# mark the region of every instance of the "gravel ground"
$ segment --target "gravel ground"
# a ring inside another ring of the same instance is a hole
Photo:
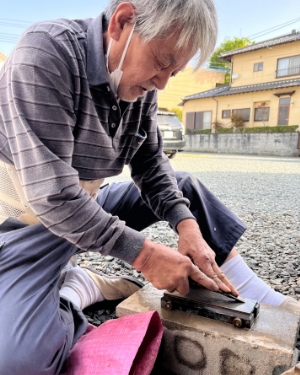
[[[237,244],[237,248],[248,264],[258,275],[276,290],[300,300],[300,209],[300,158],[267,157],[210,154],[180,153],[170,162],[175,170],[185,170],[190,172],[198,178],[225,204],[237,214],[249,227]],[[133,269],[130,265],[108,256],[104,257],[96,253],[88,253],[81,254],[78,260],[79,265],[90,266],[103,272],[116,275],[123,274],[132,275],[145,282],[142,274]],[[177,236],[168,226],[166,222],[159,222],[143,231],[151,240],[175,248],[177,247]],[[105,307],[97,306],[85,312],[89,321],[97,325],[107,320],[115,317],[113,306]],[[110,178],[105,182],[125,181],[130,180],[129,170],[125,169],[123,173],[116,178]]]

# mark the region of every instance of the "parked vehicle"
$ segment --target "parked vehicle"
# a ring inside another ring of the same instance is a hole
[[[171,112],[163,111],[158,111],[157,114],[158,125],[162,135],[163,141],[163,150],[168,157],[171,158],[175,157],[176,153],[179,151],[183,151],[186,143],[184,133],[185,135],[185,130],[183,124],[180,122],[175,113]]]

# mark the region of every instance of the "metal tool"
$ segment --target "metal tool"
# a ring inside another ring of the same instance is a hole
[[[197,315],[231,324],[238,328],[244,327],[249,328],[254,324],[255,320],[259,314],[260,307],[258,302],[253,300],[236,297],[228,293],[218,291],[217,293],[209,290],[198,284],[196,288],[191,285],[189,293],[185,296],[180,295],[178,292],[170,293],[166,291],[161,299],[161,306],[168,310],[177,310],[192,314]]]
[[[240,296],[235,296],[231,293],[229,292],[225,292],[219,289],[220,290],[214,291],[212,291],[212,292],[221,294],[227,297],[235,300],[236,301],[244,303],[245,301],[245,299]],[[189,278],[189,287],[192,289],[196,289],[205,290],[207,289],[195,281],[193,279]]]
[[[245,299],[240,296],[234,296],[233,294],[224,292],[225,291],[219,290],[214,292],[217,293],[218,293],[222,295],[232,299],[238,302],[245,303]]]

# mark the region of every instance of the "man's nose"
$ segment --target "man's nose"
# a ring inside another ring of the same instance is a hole
[[[162,90],[166,87],[167,84],[169,79],[170,79],[171,75],[170,71],[166,70],[162,70],[157,74],[156,74],[154,82],[157,88],[157,89]]]

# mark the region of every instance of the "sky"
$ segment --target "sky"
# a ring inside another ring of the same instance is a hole
[[[217,10],[219,21],[219,33],[217,46],[227,38],[238,37],[248,37],[257,42],[290,33],[293,29],[300,30],[300,0],[285,0],[281,2],[277,0],[215,0],[215,5]],[[7,55],[11,53],[19,38],[27,26],[34,22],[45,20],[60,18],[74,19],[96,17],[106,6],[109,0],[88,0],[84,2],[79,0],[0,0],[0,51]]]

